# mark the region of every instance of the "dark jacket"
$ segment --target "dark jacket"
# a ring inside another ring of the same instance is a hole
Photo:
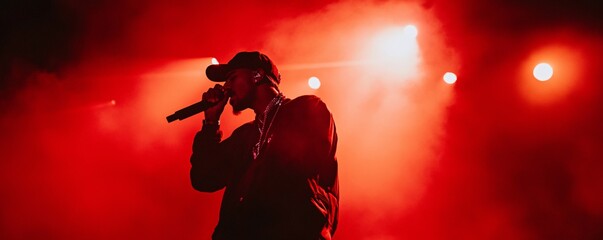
[[[222,202],[219,222],[214,231],[212,239],[331,239],[337,226],[339,193],[336,156],[337,136],[334,122],[331,114],[324,103],[317,96],[302,96],[292,100],[285,100],[276,115],[269,132],[269,140],[261,150],[257,159],[253,160],[252,150],[259,138],[259,131],[256,121],[246,123],[235,130],[229,138],[221,141],[221,133],[218,126],[206,125],[195,137],[191,162],[191,181],[194,188],[204,192],[211,192],[226,188]]]

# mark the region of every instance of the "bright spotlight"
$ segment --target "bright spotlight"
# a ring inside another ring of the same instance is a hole
[[[418,34],[418,30],[416,26],[412,25],[407,25],[404,29],[404,34],[409,37],[414,38],[416,38]]]
[[[403,27],[397,27],[387,28],[380,32],[374,39],[368,50],[369,52],[368,57],[372,63],[370,71],[377,72],[382,76],[386,76],[390,79],[403,79],[417,76],[418,72],[418,65],[420,60],[417,39],[411,36],[414,27],[409,26]]]
[[[310,77],[308,81],[308,84],[311,89],[315,89],[315,90],[319,88],[321,85],[321,84],[320,80],[316,77],[312,76],[314,77]]]
[[[448,84],[454,84],[457,80],[457,75],[451,72],[446,72],[443,76],[443,80]]]
[[[212,64],[215,65],[219,64],[218,60],[216,58],[212,58],[211,61]]]
[[[404,28],[391,28],[381,32],[381,34],[376,37],[374,41],[374,51],[378,58],[382,59],[393,60],[401,60],[407,56],[412,55],[417,52],[418,48],[417,44],[415,39],[408,35],[411,30],[407,30],[408,27]]]
[[[534,67],[533,74],[536,79],[540,81],[545,81],[550,80],[553,74],[553,69],[551,65],[547,63],[540,63]]]

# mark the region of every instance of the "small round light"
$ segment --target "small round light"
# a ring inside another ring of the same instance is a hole
[[[412,25],[406,25],[408,26],[404,27],[404,34],[409,37],[414,38],[416,38],[418,34],[418,30],[416,26]]]
[[[448,84],[454,84],[457,80],[457,75],[451,72],[446,72],[443,76],[443,80]]]
[[[319,88],[320,88],[321,84],[320,80],[316,77],[312,76],[314,77],[310,77],[308,81],[308,84],[311,89],[315,89],[315,90]]]
[[[533,74],[536,79],[540,81],[546,81],[551,79],[553,75],[553,69],[551,65],[547,63],[541,63],[537,65],[536,65],[533,71]]]
[[[116,100],[111,100],[110,103],[110,105],[115,106],[116,104]]]

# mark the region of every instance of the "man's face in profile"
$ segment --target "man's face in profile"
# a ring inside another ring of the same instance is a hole
[[[248,108],[252,108],[252,103],[255,97],[255,85],[253,82],[254,71],[249,69],[240,68],[231,71],[227,74],[227,78],[226,82],[224,86],[226,90],[230,93],[230,98],[229,102],[233,109],[234,114],[238,114],[242,111]]]

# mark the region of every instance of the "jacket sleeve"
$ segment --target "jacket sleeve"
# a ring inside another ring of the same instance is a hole
[[[191,183],[194,189],[204,192],[213,192],[221,189],[225,187],[232,170],[230,166],[231,157],[226,150],[232,144],[233,140],[229,138],[222,142],[220,142],[222,135],[218,125],[204,125],[201,130],[195,136],[192,148],[192,155],[190,159],[191,164],[190,175]]]

